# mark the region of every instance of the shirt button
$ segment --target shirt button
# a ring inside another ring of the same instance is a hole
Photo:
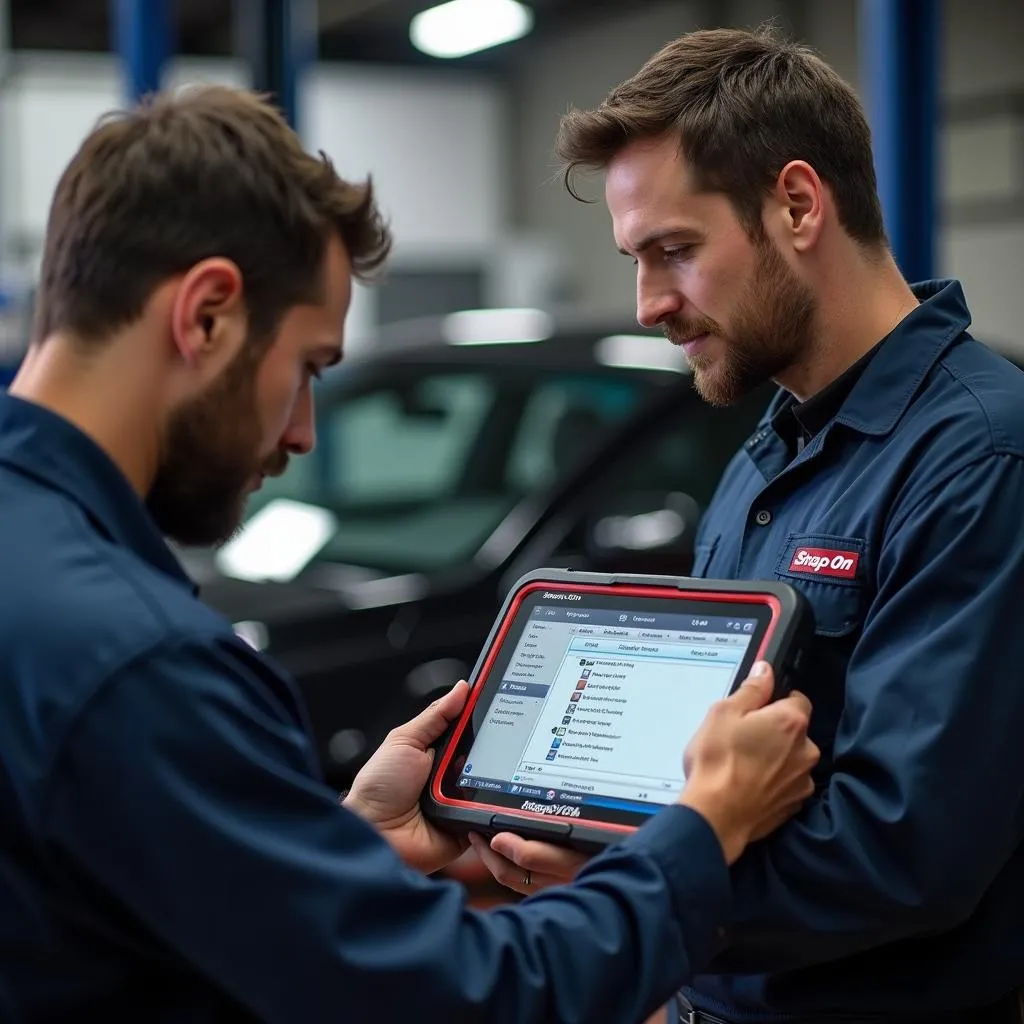
[[[762,526],[766,526],[770,524],[772,520],[772,515],[770,511],[766,510],[761,510],[756,513],[755,520],[758,525]]]

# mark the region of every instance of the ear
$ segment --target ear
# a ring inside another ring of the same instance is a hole
[[[226,364],[245,338],[247,320],[242,275],[234,261],[222,258],[210,258],[197,263],[185,273],[175,293],[171,311],[171,332],[175,346],[182,361],[191,368],[200,368],[205,364]]]
[[[807,252],[815,246],[824,226],[825,196],[823,183],[813,168],[803,160],[793,160],[780,171],[773,194],[782,215],[784,233],[793,249],[799,252]]]

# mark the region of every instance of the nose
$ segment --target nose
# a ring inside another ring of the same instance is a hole
[[[636,294],[637,320],[640,325],[647,328],[656,327],[667,318],[679,313],[684,303],[683,297],[666,281],[659,275],[646,269],[641,265],[637,272]]]
[[[316,432],[314,406],[312,389],[307,387],[300,392],[290,421],[282,438],[282,447],[291,454],[298,455],[307,454],[314,449],[316,441]]]

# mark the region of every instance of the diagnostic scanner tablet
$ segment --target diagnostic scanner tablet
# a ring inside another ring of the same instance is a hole
[[[424,798],[424,813],[444,829],[490,835],[503,830],[591,851],[616,842],[678,796],[683,786],[683,752],[713,703],[734,691],[758,659],[775,667],[775,698],[787,692],[813,624],[809,605],[793,587],[777,582],[743,583],[685,578],[598,574],[561,570],[538,570],[523,577],[509,593],[472,674],[468,703],[440,748]]]

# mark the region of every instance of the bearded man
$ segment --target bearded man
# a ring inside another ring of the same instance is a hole
[[[419,810],[436,743],[467,700],[464,680],[410,723],[397,726],[359,774],[342,804],[321,778],[302,700],[292,680],[201,602],[165,540],[214,546],[235,532],[253,489],[314,446],[314,380],[341,355],[353,276],[373,273],[391,245],[369,186],[340,179],[328,160],[307,154],[278,111],[247,91],[212,86],[163,97],[106,120],[87,137],[63,175],[52,200],[32,350],[0,406],[0,987],[0,1020],[21,1022],[136,1021],[164,1024],[452,1021],[462,1024],[541,1024],[551,1020],[636,1024],[710,957],[729,918],[728,864],[793,813],[808,796],[818,752],[806,735],[811,705],[798,693],[772,703],[772,672],[759,673],[715,708],[690,747],[687,783],[678,801],[590,867],[572,886],[487,914],[471,909],[458,883],[427,878],[467,849],[467,840],[435,830]],[[374,679],[338,679],[339,686],[374,686]]]
[[[711,403],[729,404],[770,379],[780,388],[763,421],[729,466],[698,532],[694,573],[711,578],[785,580],[807,595],[818,625],[799,683],[816,704],[811,734],[822,750],[815,798],[774,836],[750,849],[733,870],[735,921],[718,955],[682,996],[683,1019],[768,1024],[1020,1021],[1024,974],[1024,685],[1024,633],[1017,621],[1024,580],[1024,373],[969,335],[970,313],[958,281],[906,282],[888,246],[877,191],[868,123],[853,89],[815,54],[772,33],[709,29],[675,39],[593,110],[568,113],[558,143],[568,174],[581,168],[601,171],[616,246],[635,266],[637,319],[687,350],[699,392]],[[525,869],[549,880],[572,877],[580,858],[503,834],[484,853],[494,873],[515,885]]]

